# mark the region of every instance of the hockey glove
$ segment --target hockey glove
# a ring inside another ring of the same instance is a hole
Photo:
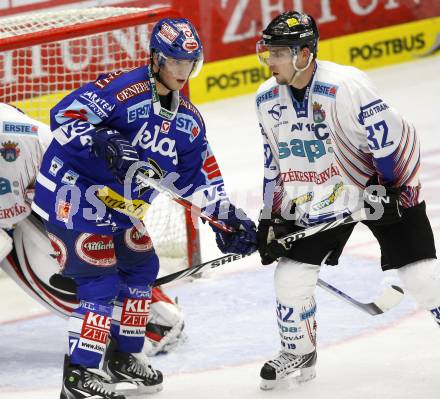
[[[254,222],[248,218],[244,211],[227,202],[223,202],[221,205],[221,210],[217,216],[220,221],[224,221],[226,225],[235,229],[235,232],[225,232],[213,226],[210,226],[216,234],[216,242],[219,249],[224,253],[233,253],[245,255],[251,254],[257,250],[257,246],[256,227]]]
[[[402,211],[400,203],[400,196],[404,187],[392,187],[379,185],[375,176],[368,183],[363,195],[364,199],[364,206],[367,210],[368,218],[367,225],[369,224],[373,226],[387,226],[399,222],[402,217]]]
[[[133,146],[120,134],[117,131],[105,128],[102,128],[97,130],[93,140],[92,150],[96,157],[100,158],[106,161],[109,169],[113,174],[116,180],[123,185],[126,174],[131,165],[139,161],[139,157],[137,152]]]
[[[257,234],[258,242],[258,248],[260,255],[262,265],[269,265],[281,257],[289,257],[291,248],[288,250],[274,240],[303,229],[300,227],[295,225],[293,220],[287,220],[277,213],[270,213],[270,217],[265,217],[267,212],[261,210]],[[294,214],[294,207],[290,212]]]

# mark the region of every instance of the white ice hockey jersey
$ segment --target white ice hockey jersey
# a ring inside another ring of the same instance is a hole
[[[49,144],[52,137],[48,126],[29,117],[10,105],[0,103],[0,228],[12,228],[15,224],[29,215],[31,211],[29,206],[25,199],[28,189],[32,188],[38,172],[44,150]]]
[[[359,208],[362,202],[362,191],[370,177],[376,174],[380,183],[396,186],[407,186],[402,195],[402,206],[409,207],[418,204],[420,187],[418,177],[420,158],[419,142],[414,128],[389,104],[379,94],[364,72],[355,68],[317,60],[313,76],[307,88],[302,102],[296,101],[289,85],[277,85],[275,78],[271,78],[261,85],[256,96],[256,107],[263,139],[265,159],[264,200],[266,206],[272,206],[274,211],[288,211],[292,204],[296,204],[295,219],[301,226],[308,226],[332,219],[336,216],[348,214]]]

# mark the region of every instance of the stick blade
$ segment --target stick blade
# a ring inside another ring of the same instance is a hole
[[[377,299],[374,303],[380,313],[375,314],[380,314],[385,312],[398,305],[401,301],[403,299],[404,293],[403,289],[400,286],[392,285],[385,290],[381,297]]]

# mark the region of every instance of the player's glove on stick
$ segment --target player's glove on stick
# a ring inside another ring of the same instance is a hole
[[[257,246],[256,227],[254,222],[248,218],[243,209],[237,208],[227,201],[223,201],[220,207],[217,217],[219,221],[223,221],[228,226],[234,229],[234,232],[224,232],[213,226],[211,226],[216,235],[216,242],[219,249],[224,253],[233,253],[245,255],[251,254],[257,250]]]
[[[289,257],[292,248],[289,248],[288,250],[274,240],[295,232],[301,230],[302,228],[294,224],[294,220],[287,220],[277,213],[272,213],[262,210],[260,216],[257,234],[258,242],[258,249],[260,254],[262,265],[269,265],[281,257]],[[294,207],[291,212],[292,216],[294,212]]]
[[[393,224],[399,222],[402,217],[402,208],[400,202],[400,197],[403,187],[391,187],[378,184],[377,178],[372,178],[367,185],[364,191],[364,205],[367,210],[368,220],[366,223],[375,226],[384,226]]]
[[[139,157],[137,152],[133,146],[120,134],[117,131],[105,128],[102,128],[97,130],[93,140],[92,150],[97,157],[106,161],[109,168],[119,183],[123,184],[127,172],[131,165],[139,161]]]

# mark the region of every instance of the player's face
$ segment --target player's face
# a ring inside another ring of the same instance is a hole
[[[276,79],[278,84],[287,84],[290,80],[294,73],[293,62],[295,50],[286,46],[276,46],[266,45],[261,41],[257,43],[257,54],[261,63],[268,66],[272,74]]]
[[[261,41],[257,43],[257,54],[261,63],[267,65],[278,84],[289,84],[296,72],[294,66],[295,62],[297,68],[302,68],[307,65],[308,55],[307,48],[300,49],[299,47],[276,46],[270,45],[266,45]]]
[[[167,57],[162,64],[159,74],[160,74],[161,81],[165,83],[171,90],[181,90],[187,81],[194,67],[194,61],[190,60],[181,60]]]

